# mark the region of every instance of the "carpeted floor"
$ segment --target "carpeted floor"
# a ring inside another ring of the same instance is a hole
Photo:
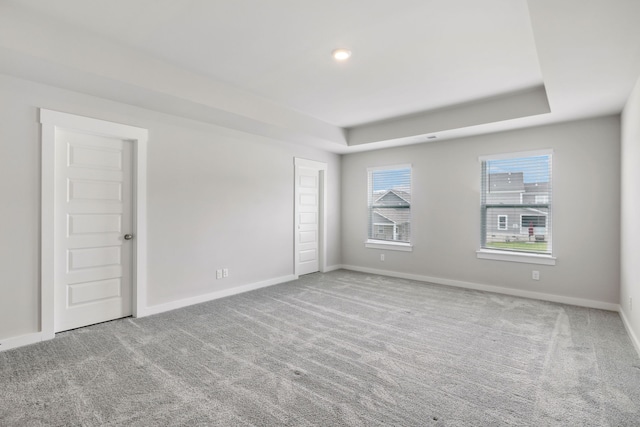
[[[59,334],[51,341],[0,353],[0,426],[78,425],[91,426],[117,425],[324,426],[490,426],[513,425],[542,426],[640,426],[640,363],[617,313],[576,307],[345,271],[305,276],[300,280],[145,318],[119,320]]]

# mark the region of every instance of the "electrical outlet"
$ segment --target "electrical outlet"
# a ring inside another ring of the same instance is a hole
[[[216,272],[216,279],[222,279],[223,275],[223,270],[221,269],[217,269]]]
[[[385,256],[384,254],[380,254],[380,261],[385,261]]]
[[[228,268],[224,268],[222,271],[222,276],[225,278],[229,276],[229,272]]]
[[[540,278],[540,276],[539,271],[535,270],[533,271],[532,272],[532,279],[535,280],[539,280]]]

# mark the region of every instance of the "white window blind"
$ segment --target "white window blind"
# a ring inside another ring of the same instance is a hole
[[[552,210],[552,170],[551,166],[552,156],[551,152],[539,152],[534,154],[506,155],[494,158],[482,158],[482,183],[481,222],[482,226],[481,245],[482,249],[543,254],[550,255],[552,244],[551,214]]]
[[[411,165],[406,165],[368,169],[368,204],[369,216],[368,237],[370,241],[381,241],[388,242],[409,243],[411,235]]]

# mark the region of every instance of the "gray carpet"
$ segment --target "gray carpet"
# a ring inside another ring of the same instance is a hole
[[[141,319],[123,319],[59,334],[55,340],[0,353],[0,426],[74,425],[95,426],[113,425],[330,426],[489,426],[512,425],[543,426],[640,426],[640,363],[617,313],[595,310],[344,271],[310,275],[292,282]]]

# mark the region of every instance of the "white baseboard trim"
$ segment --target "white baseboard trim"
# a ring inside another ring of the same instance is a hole
[[[627,332],[633,344],[636,351],[640,358],[640,341],[632,328],[630,323],[621,307],[619,313],[624,325]]]
[[[455,280],[383,270],[347,265],[334,265],[326,268],[325,273],[341,269],[419,281],[467,289],[477,290],[573,305],[619,312],[625,327],[635,348],[640,356],[640,341],[632,329],[624,313],[617,304],[596,301],[514,289]],[[290,275],[245,285],[197,296],[148,307],[144,309],[143,313],[139,313],[137,317],[142,317],[160,313],[245,292],[295,280],[299,277],[293,275]],[[46,339],[41,332],[38,332],[15,337],[0,339],[0,352],[40,342]]]
[[[345,268],[341,265],[331,265],[333,266],[329,266],[325,267],[324,272],[325,273],[326,273]]]
[[[600,309],[617,312],[620,309],[618,304],[604,302],[579,298],[543,293],[502,287],[462,281],[440,278],[420,275],[391,271],[374,269],[349,265],[342,265],[343,269],[372,274],[401,278],[455,287],[496,293],[540,300],[584,307]]]
[[[222,290],[210,293],[152,306],[145,307],[142,313],[138,313],[138,317],[142,317],[177,309],[192,305],[209,301],[233,295],[250,291],[291,281],[298,278],[294,275],[290,275],[272,279]]]
[[[33,333],[4,339],[0,339],[0,352],[8,350],[15,348],[37,343],[43,341],[43,334],[40,332]]]

